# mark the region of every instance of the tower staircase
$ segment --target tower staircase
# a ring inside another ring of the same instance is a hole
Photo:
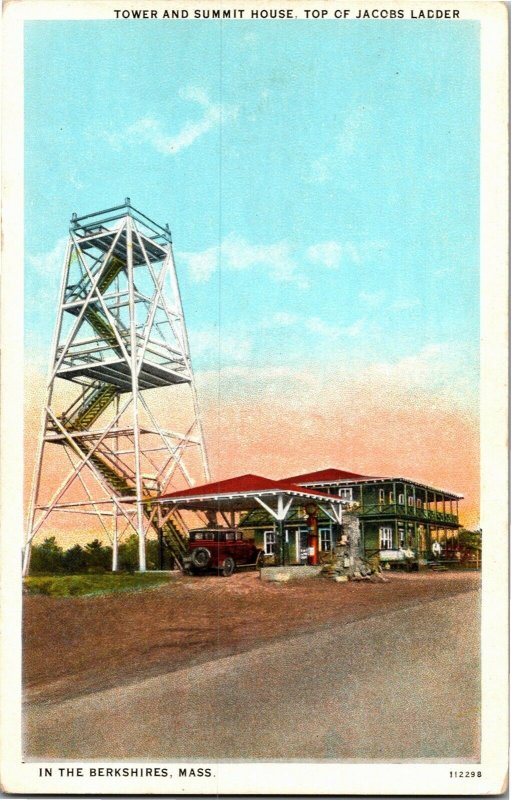
[[[93,424],[112,402],[117,394],[117,390],[115,386],[96,383],[86,390],[80,399],[80,405],[75,404],[58,418],[68,432],[85,431]]]
[[[94,382],[69,409],[57,418],[68,433],[73,433],[89,430],[91,426],[104,412],[119,394],[118,388],[111,384]],[[109,455],[103,445],[101,452],[94,451],[89,459],[116,495],[123,497],[132,496],[136,490],[136,477],[134,472],[129,470],[126,464],[120,464],[112,450]],[[153,518],[151,525],[164,542],[181,569],[182,559],[187,551],[187,535],[185,529],[174,520],[169,519],[160,526]],[[98,336],[118,355],[121,351],[114,330],[104,315],[89,305],[83,315]],[[101,292],[105,292],[125,266],[120,259],[113,257],[98,285]],[[73,286],[68,301],[86,297],[90,281],[86,274],[77,285]],[[75,441],[82,451],[88,455],[94,447],[86,438],[75,437]],[[142,482],[144,496],[149,497],[155,494],[155,488],[146,480]],[[144,514],[149,520],[151,513],[149,505],[144,505]],[[79,308],[69,309],[75,315],[79,315]],[[116,324],[121,327],[118,320]]]
[[[84,317],[95,332],[117,355],[121,355],[121,349],[112,326],[102,312],[89,303],[84,313]],[[126,267],[120,258],[112,256],[109,263],[97,284],[97,290],[102,294],[107,291],[113,282]],[[66,303],[81,300],[85,300],[90,289],[90,281],[89,274],[84,274],[78,283],[70,287],[66,295]],[[125,343],[127,347],[129,343],[128,332],[117,319],[116,324],[125,334]],[[68,309],[76,317],[80,312],[79,305]],[[99,307],[99,301],[94,301],[95,305]],[[93,280],[96,273],[91,273]]]
[[[101,293],[105,292],[122,271],[126,268],[122,260],[115,256],[112,256],[106,269],[102,263],[98,269],[103,269],[104,272],[97,285],[97,289]],[[90,280],[89,276],[86,272],[77,284],[69,286],[66,295],[66,303],[81,299],[85,299],[90,289]],[[91,275],[94,281],[97,272],[91,271]]]

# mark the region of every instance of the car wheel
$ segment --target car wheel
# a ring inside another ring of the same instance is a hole
[[[211,557],[210,551],[204,547],[200,547],[192,551],[191,560],[194,567],[201,569],[205,569],[208,565],[210,563]]]
[[[259,570],[265,565],[265,555],[263,551],[259,551],[257,555],[257,556],[255,564],[256,569]]]
[[[221,572],[223,576],[228,577],[232,575],[235,569],[235,561],[231,557],[227,557],[223,562]]]

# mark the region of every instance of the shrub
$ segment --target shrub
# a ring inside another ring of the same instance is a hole
[[[109,574],[83,575],[35,576],[24,579],[24,589],[29,594],[40,594],[60,598],[75,596],[94,595],[128,591],[137,591],[148,588],[154,588],[168,581],[168,576],[147,573],[135,575],[124,573]]]
[[[74,574],[84,572],[87,568],[87,555],[82,547],[78,544],[68,549],[64,554],[63,561],[64,569],[66,573]]]
[[[30,566],[31,572],[36,574],[45,573],[60,573],[64,571],[64,550],[56,543],[56,539],[54,536],[45,539],[41,545],[36,545],[32,547]]]
[[[95,571],[102,572],[111,569],[112,557],[112,548],[108,546],[103,546],[101,542],[97,539],[85,545],[85,556],[88,569],[86,571]]]
[[[112,547],[103,545],[98,538],[88,543],[83,547],[77,544],[64,551],[57,543],[55,537],[51,537],[44,540],[43,544],[32,546],[32,552],[30,570],[32,575],[85,574],[102,574],[111,571],[112,563]],[[138,571],[138,536],[133,533],[119,545],[118,558],[119,570],[132,573]],[[160,563],[160,552],[158,539],[147,539],[146,544],[146,563],[149,570],[159,569]],[[163,569],[172,569],[174,565],[173,558],[167,547],[163,547]]]

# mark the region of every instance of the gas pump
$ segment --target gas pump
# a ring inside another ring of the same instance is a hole
[[[308,565],[318,565],[318,522],[317,518],[318,512],[318,507],[314,504],[308,504],[305,509],[308,515],[307,521],[308,535],[307,541],[308,549]]]

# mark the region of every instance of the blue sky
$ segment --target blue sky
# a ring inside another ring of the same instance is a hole
[[[120,203],[129,194],[133,205],[160,223],[170,223],[195,367],[201,371],[230,365],[252,369],[287,365],[304,370],[318,363],[356,365],[414,363],[422,352],[447,381],[459,373],[477,385],[479,232],[479,30],[476,22],[353,21],[349,22],[203,22],[143,21],[27,22],[25,55],[26,343],[29,359],[45,364],[53,326],[63,242],[71,212],[86,213]],[[219,362],[219,331],[223,349]]]

